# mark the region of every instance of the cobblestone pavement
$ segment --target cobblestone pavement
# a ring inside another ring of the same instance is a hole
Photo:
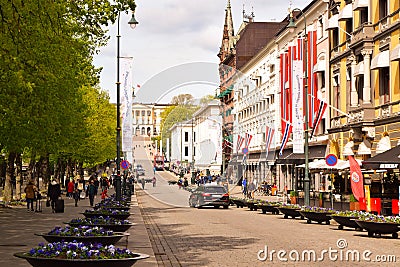
[[[396,263],[384,263],[360,261],[352,261],[352,254],[348,254],[349,261],[346,261],[346,254],[355,251],[362,252],[369,249],[372,253],[371,259],[378,255],[386,256],[396,255],[397,267],[400,260],[400,240],[385,236],[378,238],[369,238],[366,232],[360,232],[352,230],[338,230],[337,225],[333,222],[329,225],[313,223],[308,225],[305,220],[295,219],[284,219],[282,215],[263,214],[259,211],[251,211],[246,208],[238,208],[231,206],[228,210],[208,208],[200,209],[174,207],[158,201],[139,189],[137,195],[139,205],[153,248],[159,266],[268,266],[274,264],[286,266],[396,266]],[[296,250],[301,256],[304,250],[315,250],[317,260],[323,250],[332,251],[331,258],[334,259],[336,254],[338,259],[330,260],[328,252],[324,254],[324,261],[302,262],[295,262],[288,257],[290,252],[293,257]],[[269,256],[272,250],[281,250],[286,251],[287,262],[278,261],[277,251],[264,261],[258,260],[257,253],[261,259],[266,255],[262,252],[267,248]]]

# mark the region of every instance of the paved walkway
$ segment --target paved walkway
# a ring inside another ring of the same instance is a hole
[[[81,213],[90,208],[88,199],[81,200],[78,207],[74,207],[73,200],[64,197],[65,203],[65,213],[52,213],[50,208],[46,207],[43,202],[42,212],[28,212],[26,207],[8,208],[0,208],[0,233],[1,237],[0,244],[0,266],[26,267],[31,265],[24,260],[14,257],[12,253],[29,251],[31,247],[35,247],[40,243],[45,241],[42,237],[34,235],[36,233],[45,233],[57,226],[65,227],[67,225],[62,222],[67,222],[74,218],[81,217],[85,217]],[[156,260],[146,227],[137,202],[136,195],[132,195],[131,210],[132,215],[128,219],[137,224],[128,230],[129,235],[128,239],[123,238],[115,245],[118,247],[127,248],[132,251],[150,255],[150,258],[138,262],[133,266],[143,267],[158,266]],[[96,196],[95,203],[100,201],[100,197]]]

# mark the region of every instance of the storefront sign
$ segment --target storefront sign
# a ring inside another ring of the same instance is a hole
[[[388,164],[380,164],[380,168],[385,169],[393,169],[398,168],[398,165],[400,164],[395,163],[391,164],[387,163]]]

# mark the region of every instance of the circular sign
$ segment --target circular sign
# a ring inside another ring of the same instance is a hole
[[[359,175],[355,172],[354,171],[351,175],[351,179],[356,183],[358,183],[360,179]]]
[[[330,154],[326,156],[325,160],[327,165],[330,166],[334,166],[336,165],[338,161],[337,156],[333,154]]]
[[[248,153],[248,149],[247,148],[243,148],[242,150],[243,154],[247,154]]]
[[[128,169],[129,167],[129,162],[126,160],[122,160],[124,161],[121,161],[120,165],[122,169]]]

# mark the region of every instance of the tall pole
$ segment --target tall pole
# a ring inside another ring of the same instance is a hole
[[[117,112],[116,139],[116,152],[117,156],[116,163],[117,172],[115,178],[116,196],[116,200],[121,200],[121,194],[122,196],[121,187],[120,164],[120,146],[121,138],[120,115],[120,82],[119,78],[120,74],[120,23],[120,11],[118,15],[117,26],[117,80]]]
[[[305,109],[305,133],[304,137],[305,141],[304,145],[305,149],[304,151],[305,155],[304,184],[304,205],[309,206],[310,204],[310,188],[309,165],[309,157],[308,150],[309,152],[308,127],[308,122],[309,118],[308,117],[309,113],[308,98],[308,74],[307,70],[308,66],[307,61],[307,54],[308,50],[307,41],[308,43],[307,28],[306,17],[303,11],[298,8],[292,9],[294,10],[289,10],[290,16],[289,25],[286,27],[290,29],[289,30],[293,31],[296,26],[295,25],[293,17],[293,11],[297,11],[301,13],[304,21],[304,32],[305,36],[304,41],[305,46],[304,53],[304,76],[305,80],[304,85]]]

